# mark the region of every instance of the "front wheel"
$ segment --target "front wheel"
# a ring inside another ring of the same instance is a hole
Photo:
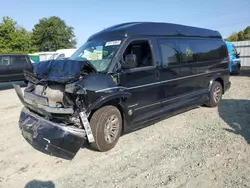
[[[95,112],[91,118],[90,123],[95,141],[90,144],[92,148],[102,152],[107,151],[111,149],[115,146],[119,139],[121,133],[122,127],[122,118],[119,110],[115,106],[110,105],[102,107]]]
[[[213,82],[210,92],[209,101],[207,104],[208,107],[214,107],[219,106],[217,105],[221,102],[223,90],[222,86],[219,82],[215,81],[214,80],[214,84]]]

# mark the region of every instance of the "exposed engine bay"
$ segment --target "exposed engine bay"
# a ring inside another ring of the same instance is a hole
[[[25,91],[24,96],[24,97],[29,99],[32,100],[38,100],[37,102],[43,105],[46,105],[52,107],[64,107],[72,105],[67,99],[65,92],[65,86],[61,84],[55,85],[57,84],[49,85],[37,85],[30,83],[29,83]],[[41,96],[41,100],[37,99]]]

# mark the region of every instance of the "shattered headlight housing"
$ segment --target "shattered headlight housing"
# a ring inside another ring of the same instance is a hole
[[[82,86],[76,83],[70,83],[72,84],[67,84],[65,87],[65,92],[75,94],[85,94],[87,93],[85,88]]]

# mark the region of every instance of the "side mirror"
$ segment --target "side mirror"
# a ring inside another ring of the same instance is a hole
[[[125,56],[125,64],[122,64],[122,69],[129,69],[137,67],[137,58],[135,54],[129,54]]]

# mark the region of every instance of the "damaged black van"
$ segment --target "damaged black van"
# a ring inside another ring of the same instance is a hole
[[[134,22],[116,25],[108,28],[91,36],[84,45],[77,50],[69,59],[44,61],[36,64],[33,72],[25,72],[25,77],[29,82],[23,94],[19,86],[14,85],[17,94],[24,106],[21,112],[19,123],[23,135],[30,144],[40,150],[48,153],[71,159],[86,141],[95,149],[101,151],[107,151],[114,147],[122,133],[137,129],[156,118],[174,115],[192,108],[203,105],[215,107],[220,103],[222,96],[230,87],[229,77],[230,73],[228,52],[225,43],[218,31],[167,23]]]

